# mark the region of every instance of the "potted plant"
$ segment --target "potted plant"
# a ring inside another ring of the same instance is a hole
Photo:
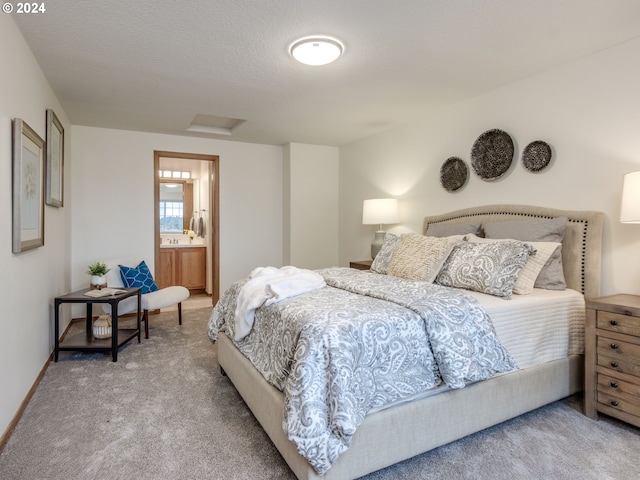
[[[91,275],[91,287],[100,289],[107,286],[105,276],[110,270],[105,263],[101,262],[96,262],[88,266],[88,269],[87,273]]]

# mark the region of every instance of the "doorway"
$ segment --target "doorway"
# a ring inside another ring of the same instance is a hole
[[[201,190],[208,189],[208,196],[201,202],[196,198],[191,205],[188,199],[182,209],[185,229],[194,224],[194,220],[202,225],[202,220],[206,220],[202,239],[206,247],[206,291],[211,294],[212,306],[216,303],[220,296],[219,285],[219,156],[213,155],[160,151],[154,151],[154,203],[155,271],[158,278],[163,276],[163,266],[161,261],[160,186],[165,180],[160,173],[168,170],[190,172],[195,166],[200,166],[199,171],[206,172],[207,178]],[[180,178],[178,183],[192,184],[187,179]]]

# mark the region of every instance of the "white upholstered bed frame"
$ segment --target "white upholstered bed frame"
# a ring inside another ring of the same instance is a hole
[[[583,390],[583,355],[577,355],[506,374],[456,390],[450,390],[418,400],[379,411],[367,416],[354,436],[350,447],[324,476],[320,476],[297,451],[294,444],[288,440],[282,428],[283,406],[283,394],[267,382],[222,332],[217,341],[219,363],[292,470],[299,479],[347,479],[356,478],[396,463],[494,425]],[[466,223],[472,221],[497,221],[567,216],[569,220],[562,246],[563,265],[567,286],[584,294],[587,299],[599,296],[603,213],[588,211],[572,211],[520,205],[493,205],[465,209],[425,218],[423,233],[430,223],[445,224]]]

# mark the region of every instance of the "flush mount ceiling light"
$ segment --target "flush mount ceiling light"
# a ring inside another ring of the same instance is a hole
[[[297,40],[290,45],[289,51],[293,58],[304,64],[316,66],[331,63],[340,57],[344,51],[344,45],[338,40],[334,38],[326,36],[309,36]]]

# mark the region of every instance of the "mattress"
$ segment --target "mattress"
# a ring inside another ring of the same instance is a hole
[[[584,353],[584,329],[585,307],[583,295],[571,289],[560,291],[534,289],[533,293],[528,295],[515,295],[509,300],[474,292],[468,292],[479,301],[491,319],[499,339],[516,361],[520,369],[527,368],[571,355]]]

